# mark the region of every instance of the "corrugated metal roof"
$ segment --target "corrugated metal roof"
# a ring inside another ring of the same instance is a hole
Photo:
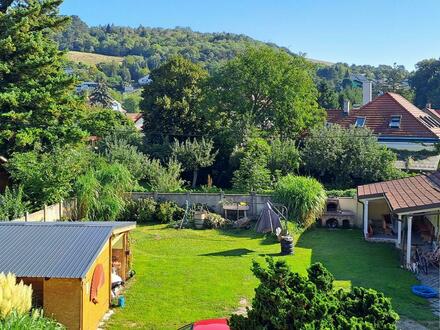
[[[132,225],[133,223],[122,222],[118,223],[70,222],[49,222],[45,223],[37,222],[0,222],[0,272],[13,273],[19,277],[42,277],[65,278],[84,278],[88,270],[111,235],[114,229]]]

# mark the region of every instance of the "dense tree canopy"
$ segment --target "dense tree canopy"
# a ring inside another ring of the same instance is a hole
[[[395,168],[396,155],[391,151],[377,142],[377,137],[374,136],[370,130],[362,128],[355,128],[345,129],[333,124],[331,127],[322,128],[311,131],[310,135],[305,140],[305,144],[302,154],[304,165],[304,170],[326,184],[333,185],[338,188],[349,188],[357,185],[392,179],[399,177],[404,173]]]
[[[0,11],[0,154],[10,155],[13,151],[30,150],[36,145],[40,145],[44,148],[49,148],[67,143],[75,143],[81,140],[85,134],[78,126],[77,121],[81,104],[73,95],[72,90],[73,79],[64,73],[64,54],[58,51],[57,44],[49,38],[52,32],[60,30],[65,24],[68,19],[58,15],[58,10],[61,0],[29,0],[21,2],[19,6],[11,6],[6,10]],[[1,2],[5,6],[9,2]]]
[[[207,98],[210,103],[212,113],[221,129],[229,128],[232,134],[241,135],[252,127],[256,127],[270,134],[275,134],[285,137],[296,138],[308,128],[322,124],[324,120],[324,111],[317,105],[317,91],[312,79],[312,67],[304,58],[297,56],[292,56],[283,51],[265,47],[249,48],[243,53],[227,63],[214,74],[210,84],[210,92]]]
[[[431,103],[433,108],[440,108],[440,59],[434,59],[424,60],[416,64],[416,69],[417,69],[410,79],[410,85],[414,88],[415,92],[415,103],[419,108],[424,108],[427,103]]]
[[[144,121],[143,130],[147,137],[160,137],[160,138],[172,136],[192,136],[199,135],[204,125],[200,108],[200,104],[202,97],[202,84],[209,74],[199,66],[180,56],[177,56],[172,58],[162,66],[152,71],[150,77],[152,82],[146,86],[143,92],[143,98],[141,105]]]

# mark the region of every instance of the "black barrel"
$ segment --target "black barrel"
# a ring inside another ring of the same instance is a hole
[[[281,248],[281,254],[284,255],[293,255],[294,251],[294,246],[293,237],[289,236],[283,236],[280,242]]]

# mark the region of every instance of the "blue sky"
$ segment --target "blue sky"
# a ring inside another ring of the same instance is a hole
[[[66,0],[60,9],[63,14],[77,15],[90,25],[113,23],[117,25],[135,26],[168,27],[184,26],[203,32],[229,32],[246,34],[256,39],[274,43],[287,47],[295,52],[305,52],[308,57],[333,62],[343,62],[359,64],[403,64],[411,71],[419,60],[427,58],[440,57],[440,0],[257,0],[118,0]]]

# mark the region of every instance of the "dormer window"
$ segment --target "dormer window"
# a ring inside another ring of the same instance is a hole
[[[357,128],[361,128],[365,126],[366,118],[364,117],[356,117],[356,120],[354,126]]]
[[[401,124],[401,116],[391,116],[391,117],[389,125],[390,128],[400,128]]]

